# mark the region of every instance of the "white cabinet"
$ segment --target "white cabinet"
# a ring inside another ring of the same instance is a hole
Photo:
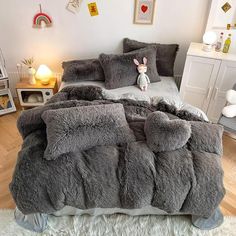
[[[189,48],[185,65],[180,91],[181,96],[184,101],[190,104],[199,108],[205,112],[211,121],[217,122],[220,117],[222,109],[226,105],[225,95],[228,90],[232,88],[236,81],[236,55],[232,55],[214,52],[207,53],[202,51],[202,44],[192,43]]]
[[[214,89],[207,113],[209,117],[210,117],[213,122],[218,121],[219,118],[222,110],[226,103],[226,98],[225,100],[227,90],[232,89],[232,88],[236,81],[236,62],[224,61],[222,61],[216,81],[215,86],[214,84]]]
[[[210,59],[191,56],[188,56],[186,60],[185,68],[181,85],[180,92],[182,97],[184,101],[190,104],[202,109],[206,114],[208,107],[210,101],[215,81],[215,79],[217,76],[220,65],[221,64],[219,60]]]

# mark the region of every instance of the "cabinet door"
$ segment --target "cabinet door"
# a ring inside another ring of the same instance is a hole
[[[207,114],[210,120],[214,122],[218,122],[219,118],[220,118],[223,107],[226,105],[226,92],[231,89],[236,82],[236,62],[224,61],[221,64],[220,70],[215,84],[210,103],[209,105]]]
[[[185,66],[180,92],[183,101],[199,108],[206,113],[209,105],[212,94],[213,89],[217,76],[220,66],[221,62],[220,60],[205,58],[193,56],[188,56],[186,60]]]

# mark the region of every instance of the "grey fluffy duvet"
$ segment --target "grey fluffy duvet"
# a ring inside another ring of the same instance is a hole
[[[65,206],[71,206],[82,209],[97,208],[122,208],[129,209],[140,208],[150,205],[170,213],[181,212],[205,217],[209,217],[218,206],[224,196],[225,192],[223,185],[223,173],[221,165],[222,143],[222,134],[223,130],[220,126],[208,123],[185,111],[178,111],[173,107],[163,103],[154,106],[145,102],[126,100],[113,101],[103,99],[101,88],[89,86],[91,87],[67,87],[57,94],[44,106],[29,110],[23,112],[18,121],[18,127],[23,139],[23,143],[10,187],[11,192],[18,208],[25,214],[38,213],[52,213],[61,209]]]

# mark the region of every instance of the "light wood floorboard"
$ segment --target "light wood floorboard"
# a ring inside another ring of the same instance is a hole
[[[4,116],[0,116],[0,208],[14,208],[15,205],[8,188],[16,162],[17,154],[20,149],[22,142],[22,140],[17,130],[16,125],[16,121],[21,111],[17,111],[19,112],[9,114]],[[224,182],[226,190],[226,194],[221,204],[221,208],[224,215],[232,215],[236,216],[236,140],[224,134],[223,140],[224,148],[224,154],[222,160],[223,167],[225,175],[224,176]]]

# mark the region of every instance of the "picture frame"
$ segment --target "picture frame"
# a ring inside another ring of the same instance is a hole
[[[16,110],[16,109],[11,93],[9,89],[3,89],[5,90],[0,90],[0,116],[6,114],[13,112],[17,111]]]
[[[157,0],[135,0],[134,20],[133,24],[146,24],[150,25],[153,24],[155,11],[156,1]]]

